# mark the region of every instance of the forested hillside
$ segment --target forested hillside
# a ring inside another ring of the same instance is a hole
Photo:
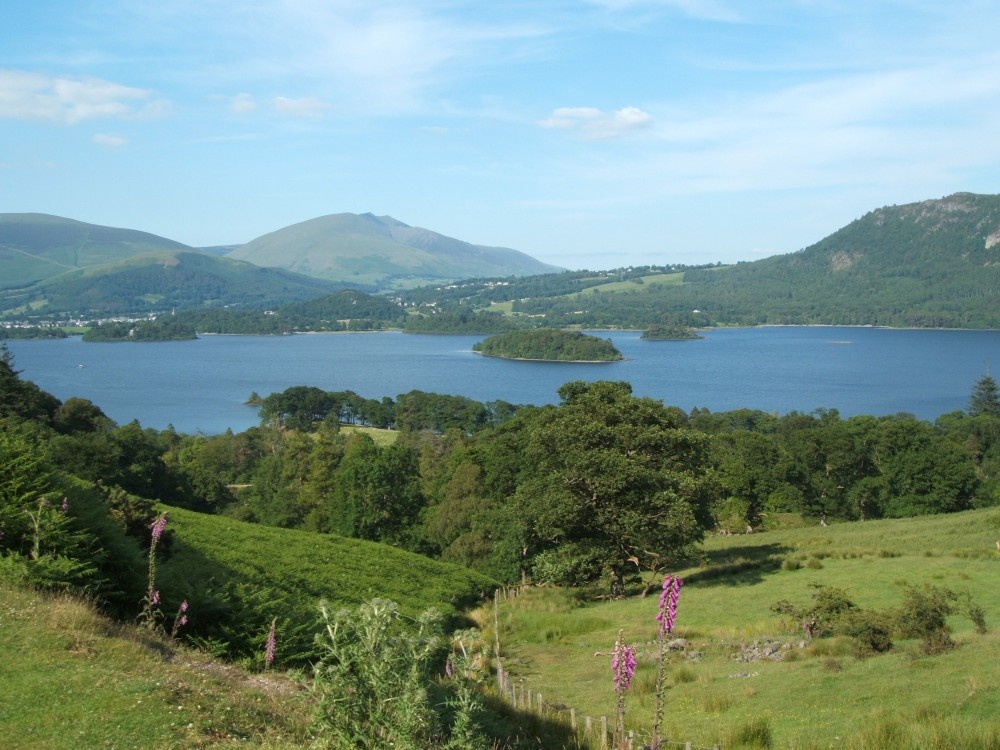
[[[717,325],[808,324],[871,325],[920,327],[1000,328],[1000,196],[959,193],[944,199],[877,209],[815,244],[796,253],[723,267],[715,265],[698,267],[659,266],[564,274],[480,282],[469,280],[446,290],[428,289],[401,294],[404,301],[419,307],[433,304],[436,315],[462,308],[502,309],[536,326],[597,328],[618,327],[644,329],[654,325],[707,326]]]

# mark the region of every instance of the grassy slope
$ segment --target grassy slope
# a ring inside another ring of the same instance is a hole
[[[221,664],[133,627],[121,626],[99,616],[85,603],[63,596],[46,596],[0,584],[0,628],[5,646],[0,668],[0,745],[9,750],[75,750],[94,747],[122,748],[301,747],[307,743],[308,707],[297,685],[282,675],[253,675]]]
[[[308,744],[309,707],[296,683],[280,676],[252,674],[132,627],[109,622],[84,603],[66,596],[46,596],[16,588],[0,579],[0,631],[6,649],[0,663],[0,747],[49,749],[94,747],[137,748],[246,747],[300,747]],[[272,528],[172,508],[168,510],[168,529],[173,537],[171,558],[160,563],[158,579],[167,603],[186,595],[192,600],[190,630],[197,627],[198,614],[210,608],[205,592],[229,579],[263,593],[258,601],[296,602],[295,611],[274,612],[282,623],[301,615],[301,622],[291,624],[316,631],[309,617],[320,597],[346,607],[374,597],[392,598],[413,615],[431,605],[453,615],[493,587],[489,579],[459,567],[441,563],[386,546],[339,537]],[[248,618],[250,613],[233,610],[233,617]]]
[[[904,746],[904,739],[886,740],[887,731],[944,732],[945,739],[920,738],[913,747],[953,747],[954,736],[974,736],[969,748],[984,744],[979,731],[997,731],[993,722],[1000,713],[1000,629],[999,553],[994,545],[1000,534],[1000,512],[990,510],[935,517],[806,528],[709,540],[709,566],[678,572],[687,579],[679,603],[677,630],[703,657],[701,662],[687,661],[680,653],[671,657],[664,724],[670,737],[707,745],[720,741],[731,748],[739,730],[762,716],[770,726],[773,747],[857,747]],[[595,717],[614,713],[609,657],[618,629],[623,627],[627,641],[639,643],[640,665],[628,706],[630,722],[638,732],[649,732],[654,703],[657,595],[581,606],[564,592],[536,591],[502,608],[501,637],[511,670],[549,702],[567,704]],[[959,649],[936,657],[923,657],[914,643],[898,643],[893,653],[864,660],[853,658],[848,642],[820,638],[800,649],[801,633],[769,610],[781,598],[804,604],[811,602],[810,582],[844,588],[861,607],[884,608],[900,604],[902,582],[927,583],[967,591],[985,610],[989,634],[978,636],[967,619],[956,617],[952,621]],[[741,645],[770,639],[791,645],[790,659],[747,663],[736,660]],[[787,558],[803,564],[796,570],[781,568]]]
[[[449,615],[456,613],[462,604],[477,600],[481,591],[492,592],[493,584],[489,578],[453,564],[444,563],[388,546],[340,536],[277,528],[174,508],[168,510],[168,526],[178,537],[174,556],[159,566],[164,577],[178,576],[187,579],[196,590],[201,580],[197,575],[206,563],[214,568],[214,576],[233,575],[255,581],[259,586],[290,590],[317,601],[322,596],[333,604],[356,605],[375,597],[388,598],[398,602],[404,611],[415,614],[432,605]]]

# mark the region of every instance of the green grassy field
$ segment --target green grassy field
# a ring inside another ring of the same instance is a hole
[[[641,284],[635,280],[627,280],[615,282],[611,282],[588,288],[578,294],[582,296],[588,294],[627,291],[634,291],[642,289],[649,284],[655,283],[667,285],[675,285],[683,283],[683,273],[671,273],[669,274],[658,274],[641,277]]]
[[[911,748],[1000,747],[1000,585],[1000,511],[988,510],[943,516],[792,529],[708,540],[706,564],[676,572],[686,580],[679,602],[676,634],[689,640],[688,653],[670,654],[663,726],[669,738],[705,746],[799,748]],[[639,649],[639,666],[627,706],[628,723],[641,736],[651,728],[655,699],[658,590],[613,602],[552,589],[536,589],[500,606],[501,640],[509,671],[548,702],[575,707],[582,715],[612,715],[615,709],[609,658],[619,628]],[[978,635],[969,620],[956,615],[950,621],[958,647],[941,655],[925,656],[916,642],[898,641],[890,654],[856,659],[850,638],[805,639],[800,628],[770,610],[779,599],[807,605],[812,601],[812,583],[843,588],[860,607],[883,609],[901,604],[904,584],[926,583],[966,592],[985,610],[988,634]],[[781,660],[753,659],[754,646],[779,649]]]
[[[96,614],[89,605],[71,597],[42,595],[0,582],[0,630],[3,634],[4,656],[0,661],[0,745],[7,750],[82,750],[86,748],[159,748],[250,747],[281,748],[302,747],[308,745],[309,708],[297,683],[283,674],[253,674],[226,665],[137,628],[114,623]]]
[[[744,536],[714,537],[706,543],[704,564],[677,571],[685,580],[679,603],[676,634],[689,639],[688,651],[669,655],[663,734],[674,742],[690,741],[697,747],[843,748],[852,750],[1000,748],[1000,662],[999,511],[994,509],[943,516],[778,530]],[[244,668],[222,662],[141,629],[106,620],[85,602],[63,595],[43,595],[0,581],[0,629],[6,649],[0,663],[0,747],[16,749],[309,747],[310,697],[291,676],[244,661]],[[403,598],[409,591],[411,610],[435,599],[443,605],[482,581],[466,572],[360,542],[289,532],[171,510],[168,528],[175,532],[173,559],[164,565],[164,588],[181,579],[206,582],[207,566],[180,575],[183,565],[220,565],[265,589],[268,601],[315,597],[317,586],[346,604],[376,595]],[[517,681],[544,695],[547,704],[576,708],[580,717],[614,714],[609,656],[619,628],[639,652],[639,668],[627,701],[627,720],[640,739],[648,735],[654,711],[657,590],[616,601],[600,599],[599,592],[537,588],[502,604],[499,616],[504,663]],[[861,607],[884,608],[900,605],[903,582],[967,590],[985,612],[989,632],[980,635],[963,616],[951,618],[957,649],[927,657],[915,641],[898,641],[890,653],[859,660],[846,637],[805,640],[798,627],[770,610],[779,599],[808,604],[814,583],[843,588]],[[774,643],[783,659],[753,659],[744,655]],[[482,622],[491,643],[492,609],[484,605],[471,614]],[[202,551],[193,560],[185,546]]]

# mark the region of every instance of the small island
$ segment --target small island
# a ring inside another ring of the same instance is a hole
[[[158,319],[153,321],[111,322],[104,323],[93,326],[83,334],[82,341],[87,342],[154,342],[192,340],[197,338],[196,332],[193,326],[176,320],[170,320],[162,321]]]
[[[474,345],[473,350],[483,355],[508,359],[543,361],[588,363],[621,361],[623,357],[610,341],[576,331],[569,331],[553,329],[538,329],[527,331],[516,331],[492,336]]]
[[[643,333],[641,338],[646,340],[667,341],[694,340],[703,338],[690,327],[681,325],[659,324],[652,324]]]

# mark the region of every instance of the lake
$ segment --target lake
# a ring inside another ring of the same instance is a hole
[[[436,336],[395,333],[310,334],[282,337],[206,336],[194,341],[154,343],[84,343],[79,339],[7,342],[21,375],[63,400],[75,396],[90,399],[120,425],[136,419],[145,427],[211,434],[243,430],[258,423],[257,411],[243,403],[253,391],[265,396],[294,385],[307,385],[333,391],[351,390],[367,398],[395,397],[411,390],[466,396],[479,401],[502,400],[518,404],[557,403],[559,386],[574,379],[630,381],[635,395],[652,397],[688,411],[697,406],[720,412],[745,407],[779,413],[834,408],[844,416],[910,413],[927,420],[966,407],[973,384],[1000,360],[1000,331],[908,330],[837,327],[765,327],[706,330],[702,341],[644,342],[638,332],[598,332],[622,351],[626,361],[601,364],[516,362],[478,356],[471,349],[483,336]]]

